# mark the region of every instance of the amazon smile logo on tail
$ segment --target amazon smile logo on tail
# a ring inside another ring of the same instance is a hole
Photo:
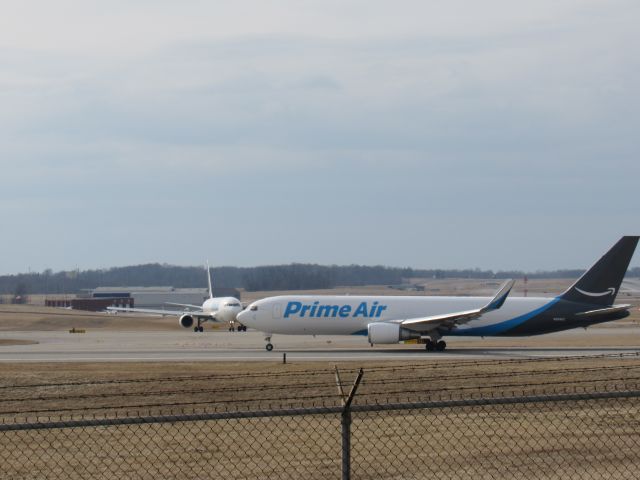
[[[575,289],[579,292],[587,296],[594,297],[600,297],[610,295],[615,295],[616,291],[616,289],[612,287],[608,288],[606,291],[602,292],[588,292],[580,289],[576,287]]]

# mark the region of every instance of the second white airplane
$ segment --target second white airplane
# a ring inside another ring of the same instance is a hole
[[[156,315],[169,316],[178,316],[180,326],[187,328],[193,328],[194,332],[203,332],[204,330],[202,323],[209,321],[218,322],[228,322],[233,329],[238,315],[242,310],[242,305],[239,299],[232,297],[214,297],[213,295],[211,275],[209,266],[207,263],[208,297],[201,306],[197,305],[173,303],[166,303],[170,305],[184,307],[184,310],[149,309],[139,308],[108,307],[107,310],[114,312],[129,312]],[[237,330],[246,330],[246,326],[240,325]]]

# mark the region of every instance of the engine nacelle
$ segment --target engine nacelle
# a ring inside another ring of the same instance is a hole
[[[182,327],[187,328],[191,328],[194,324],[194,317],[188,314],[183,314],[179,319],[179,323]]]
[[[370,344],[389,344],[398,343],[399,341],[420,338],[420,334],[402,327],[398,324],[382,322],[377,322],[368,324],[368,339]]]

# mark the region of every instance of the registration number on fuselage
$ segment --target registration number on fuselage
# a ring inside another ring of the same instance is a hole
[[[318,301],[308,304],[296,301],[291,301],[287,303],[284,314],[284,318],[288,318],[295,316],[302,318],[335,318],[339,317],[346,318],[350,317],[357,318],[379,318],[387,308],[387,305],[382,305],[375,301],[370,305],[368,302],[361,302],[358,306],[353,306],[348,304],[340,305],[330,305],[322,304]]]

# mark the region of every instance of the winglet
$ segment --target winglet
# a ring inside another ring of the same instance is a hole
[[[511,291],[516,281],[509,279],[503,284],[497,293],[492,300],[482,309],[483,313],[501,308]]]
[[[207,259],[206,265],[208,281],[209,298],[212,299],[213,297],[212,282],[210,269],[209,262]]]

